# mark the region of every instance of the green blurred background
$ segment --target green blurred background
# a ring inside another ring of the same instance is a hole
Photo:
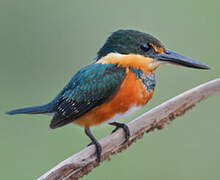
[[[138,112],[136,116],[180,93],[202,83],[219,77],[220,62],[219,58],[220,30],[220,0],[211,1],[190,0],[178,1],[174,0],[148,1],[144,0],[140,1],[102,1],[94,0],[90,1],[56,0],[0,0],[0,80],[1,84],[0,103],[0,179],[16,179],[27,180],[36,178],[61,161],[85,147],[89,142],[81,127],[70,125],[54,130],[49,129],[49,122],[52,117],[40,115],[28,115],[8,116],[3,113],[15,108],[47,103],[59,92],[77,70],[94,60],[96,53],[110,33],[120,28],[128,28],[140,30],[150,33],[157,37],[169,48],[185,55],[193,57],[213,67],[212,71],[202,71],[173,66],[163,66],[157,70],[157,85],[154,97],[142,112]],[[88,180],[109,179],[159,179],[168,180],[175,179],[182,180],[197,179],[201,180],[212,179],[220,179],[220,129],[220,120],[219,116],[220,96],[216,95],[198,105],[184,116],[179,118],[162,130],[148,134],[134,145],[124,152],[112,157],[112,161],[104,163],[83,179]],[[102,125],[92,129],[96,137],[100,138],[111,132],[112,128],[106,125]],[[136,115],[126,120],[131,120]]]

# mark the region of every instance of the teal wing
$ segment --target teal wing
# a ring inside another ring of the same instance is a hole
[[[56,112],[51,122],[50,127],[55,128],[60,127],[69,123],[73,121],[79,117],[83,115],[95,107],[101,104],[106,101],[116,93],[119,88],[125,77],[125,68],[118,67],[113,64],[91,64],[81,69],[72,79],[64,89],[61,94],[57,101]]]

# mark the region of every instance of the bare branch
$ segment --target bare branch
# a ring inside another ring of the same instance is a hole
[[[167,122],[173,120],[178,116],[182,115],[189,109],[195,106],[196,103],[208,97],[220,92],[220,77],[218,79],[208,82],[197,87],[187,91],[169,100],[147,112],[137,118],[129,123],[128,124],[129,128],[131,132],[131,136],[128,142],[124,144],[124,134],[121,129],[110,135],[100,140],[100,142],[103,148],[102,161],[110,159],[110,155],[115,154],[124,150],[130,145],[142,137],[145,132],[149,132],[156,128],[161,130]],[[95,149],[94,145],[88,147],[73,155],[56,166],[40,177],[39,176],[38,180],[47,180],[70,179],[75,180],[89,173],[91,170],[100,164],[96,162]]]

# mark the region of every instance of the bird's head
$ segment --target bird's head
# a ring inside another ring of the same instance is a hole
[[[164,47],[164,45],[157,39],[149,34],[133,30],[119,30],[111,34],[111,35],[107,40],[102,48],[98,52],[97,62],[106,63],[115,63],[124,66],[133,66],[141,69],[142,67],[146,71],[154,71],[159,65],[167,63],[179,65],[192,68],[203,69],[210,69],[210,67],[198,61],[188,57],[179,54]]]

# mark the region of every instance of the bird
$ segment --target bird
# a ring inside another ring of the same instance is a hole
[[[125,143],[129,140],[130,134],[129,127],[124,123],[117,122],[128,116],[147,104],[153,95],[156,83],[155,70],[161,65],[166,64],[170,64],[199,69],[210,69],[211,67],[199,61],[177,53],[167,48],[156,38],[149,34],[137,30],[127,29],[119,29],[111,34],[97,53],[95,60],[88,65],[80,69],[54,99],[48,103],[44,105],[13,110],[5,113],[10,115],[21,114],[53,114],[50,124],[50,129],[55,129],[71,123],[76,124],[84,128],[86,134],[91,140],[91,144],[95,144],[95,149],[96,161],[101,162],[102,146],[93,135],[90,129],[93,126],[105,123],[116,127],[112,132],[122,128],[125,135]]]

